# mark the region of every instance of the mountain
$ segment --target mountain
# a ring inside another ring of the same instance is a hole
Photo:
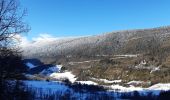
[[[70,71],[77,77],[76,81],[93,81],[99,84],[105,84],[109,85],[111,83],[107,83],[101,80],[105,79],[111,82],[115,80],[122,80],[119,84],[128,85],[127,83],[131,81],[136,81],[140,84],[134,84],[144,86],[149,86],[153,84],[161,82],[166,83],[170,82],[170,25],[165,27],[161,27],[149,29],[142,29],[132,30],[118,31],[92,36],[74,38],[60,39],[54,39],[46,38],[36,41],[34,41],[22,47],[23,51],[23,59],[38,59],[45,64],[49,64],[58,65],[62,64],[63,65],[62,69]],[[41,71],[44,69],[40,67]]]
[[[25,58],[38,58],[43,60],[43,59],[48,58],[48,60],[55,59],[53,60],[58,60],[58,58],[65,57],[84,57],[90,57],[98,55],[112,55],[117,54],[142,53],[146,52],[146,50],[150,49],[149,47],[151,44],[151,42],[155,44],[155,42],[165,43],[169,42],[170,31],[170,27],[168,25],[167,27],[163,27],[150,29],[144,29],[132,30],[120,31],[112,32],[94,36],[82,37],[78,38],[60,39],[61,40],[53,39],[47,39],[36,41],[33,42],[28,45],[23,47],[24,53],[23,53]],[[167,47],[169,45],[165,44],[166,48]]]

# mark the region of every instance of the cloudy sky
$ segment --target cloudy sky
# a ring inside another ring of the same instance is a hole
[[[132,29],[145,28],[149,28],[163,26],[170,25],[170,0],[21,0],[21,5],[28,9],[28,15],[25,19],[31,27],[31,31],[25,36],[29,39],[34,39],[42,34],[48,34],[51,36],[62,37],[92,35],[99,34],[105,32],[110,32],[116,30]]]

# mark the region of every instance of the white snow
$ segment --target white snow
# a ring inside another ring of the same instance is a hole
[[[103,79],[91,78],[92,80],[99,81],[106,83],[119,83],[123,81],[121,80],[112,80],[112,81],[105,79]]]
[[[97,55],[95,56],[102,57],[107,57],[111,55]]]
[[[128,87],[124,87],[117,84],[118,85],[113,85],[109,86],[111,89],[111,91],[128,92],[138,91],[140,94],[144,95],[148,93],[148,92],[152,92],[154,95],[158,95],[161,91],[165,91],[170,90],[170,83],[162,84],[164,83],[158,83],[160,84],[156,84],[152,86],[147,88],[137,87],[132,86]]]
[[[42,93],[45,94],[51,94],[56,92],[60,92],[61,94],[67,92],[68,90],[72,92],[74,95],[79,97],[79,93],[75,92],[70,88],[64,84],[60,82],[54,82],[56,81],[51,82],[43,81],[23,81],[28,87],[29,88],[35,89],[36,93],[38,93],[40,97]],[[109,87],[111,89],[107,92],[111,91],[115,91],[116,94],[111,94],[109,95],[114,95],[118,97],[122,94],[120,93],[131,92],[137,91],[141,94],[139,95],[147,95],[148,93],[152,93],[152,95],[160,95],[158,94],[162,91],[165,91],[170,90],[170,83],[165,84],[161,83],[157,84],[156,84],[148,88],[136,87],[132,86],[128,87],[125,87],[118,85],[105,86],[105,87]],[[89,81],[78,81],[79,83],[83,84],[98,85],[94,83],[95,82]],[[39,90],[36,89],[41,89]]]
[[[124,87],[117,84],[118,85],[114,85],[108,86],[112,89],[110,90],[122,92],[126,92],[139,91],[139,92],[142,91],[147,91],[145,92],[152,91],[156,91],[154,90],[161,91],[165,91],[170,90],[170,83],[159,83],[157,84],[156,84],[152,86],[147,88],[137,87],[132,86],[128,87]],[[55,83],[55,81],[51,82],[41,81],[22,81],[25,83],[30,87],[32,86],[37,88],[48,89],[46,88],[51,89],[58,91],[62,91],[68,89],[68,87],[61,83],[56,81]],[[97,85],[97,83],[90,81],[77,81],[78,83],[87,84],[93,84]]]
[[[29,69],[35,68],[36,66],[29,62],[28,63],[27,61],[26,66],[30,68]]]
[[[62,65],[56,65],[56,68],[57,66],[59,73],[61,71]]]
[[[147,62],[144,60],[142,61],[137,65],[133,67],[137,69],[146,69],[150,70],[150,73],[152,73],[156,71],[159,71],[160,70],[160,66],[158,66],[158,67],[154,65],[150,65],[146,66]]]
[[[127,54],[123,55],[114,55],[117,57],[137,57],[139,55],[137,54]]]
[[[120,80],[116,80],[110,81],[106,79],[99,79],[99,81],[103,81],[105,83],[120,83],[122,81]]]
[[[45,69],[40,73],[42,74],[49,75],[56,72],[60,72],[60,71],[62,67],[62,65],[56,65],[56,66],[48,68],[49,69]]]
[[[156,67],[149,72],[152,73],[156,71],[159,71],[160,69],[159,65],[158,67]]]
[[[143,88],[139,87],[129,86],[131,87],[125,87],[118,85],[111,85],[110,87],[113,91],[126,92],[139,91],[143,90]]]
[[[115,83],[119,83],[123,81],[121,80],[113,80],[112,82]]]
[[[131,81],[126,84],[140,84],[144,82],[142,81]]]
[[[53,82],[39,81],[23,81],[28,87],[38,89],[40,89],[44,92],[42,93],[49,94],[52,92],[53,93],[58,91],[63,92],[64,92],[69,89],[67,86],[61,83],[57,82]]]
[[[141,61],[140,65],[141,64],[142,65],[146,65],[146,61],[145,60]]]
[[[156,84],[148,88],[150,90],[166,90],[164,91],[169,90],[170,90],[170,82],[169,84],[167,83],[168,84],[159,83],[157,84]]]
[[[53,73],[49,75],[51,77],[59,80],[62,79],[66,79],[70,80],[70,82],[74,83],[75,82],[77,78],[75,78],[75,74],[74,76],[71,72],[66,72],[62,73]]]
[[[70,65],[79,64],[92,62],[97,62],[101,60],[89,60],[87,61],[75,62],[69,62]]]
[[[98,84],[92,81],[76,81],[77,83],[90,85],[98,85]]]

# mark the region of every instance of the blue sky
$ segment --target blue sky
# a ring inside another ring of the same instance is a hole
[[[163,26],[170,25],[170,0],[21,0],[21,5],[26,8],[27,8],[28,12],[28,16],[25,17],[25,19],[29,24],[31,27],[31,31],[26,35],[30,40],[30,38],[39,36],[39,34],[43,34],[45,33],[49,34],[53,36],[61,37],[78,36],[82,36],[100,34],[106,32],[110,32],[116,30],[134,29],[145,28],[149,28]]]

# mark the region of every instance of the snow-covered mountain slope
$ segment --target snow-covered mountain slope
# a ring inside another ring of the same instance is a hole
[[[64,72],[60,72],[62,67],[62,65],[54,65],[48,64],[36,66],[34,65],[30,62],[27,62],[25,63],[28,68],[29,68],[27,74],[25,76],[28,78],[33,79],[36,77],[33,75],[39,75],[50,78],[60,81],[68,79],[70,82],[74,83],[76,80],[77,79],[75,75],[74,75],[70,72],[66,71]]]
[[[48,75],[55,72],[60,72],[62,65],[54,65],[49,64],[45,65],[39,66],[32,68],[31,67],[28,71],[29,74],[35,74]]]
[[[44,65],[45,64],[40,61],[41,60],[36,59],[32,58],[34,59],[24,59],[23,62],[28,68],[34,68],[38,66]]]
[[[31,69],[36,67],[36,66],[29,62],[28,62],[26,63],[25,63],[28,68]]]
[[[77,82],[84,83],[108,85],[113,85],[112,89],[115,88],[115,84],[121,84],[129,86],[133,85],[138,86],[148,87],[153,84],[160,83],[166,83],[170,82],[170,69],[169,65],[170,59],[170,27],[162,27],[158,28],[137,30],[130,30],[107,33],[95,36],[91,36],[74,38],[63,39],[59,39],[48,37],[41,38],[34,41],[22,47],[23,51],[24,58],[33,58],[38,59],[44,63],[42,64],[37,61],[29,61],[25,64],[29,67],[29,74],[34,75],[34,74],[43,75],[50,78],[58,80],[69,79],[73,83]],[[68,70],[60,72],[61,66],[57,65],[62,64],[64,65],[63,69]]]
[[[56,60],[57,58],[58,60],[60,56],[64,57],[63,56],[67,57],[80,55],[83,56],[104,55],[108,55],[112,54],[132,52],[133,53],[140,52],[144,52],[144,50],[147,46],[147,42],[153,39],[157,38],[160,42],[166,40],[167,40],[170,35],[170,27],[160,27],[162,28],[145,29],[135,30],[131,30],[112,32],[94,36],[80,37],[76,38],[60,39],[51,38],[45,37],[41,39],[38,39],[26,45],[22,46],[23,52],[24,50],[23,54],[25,58],[32,58],[47,59],[51,58]],[[131,47],[136,47],[137,48],[133,48]]]
[[[33,61],[29,60],[24,60],[24,62],[26,66],[27,68],[28,66],[28,72],[26,73],[31,74],[38,74],[45,75],[49,75],[56,72],[60,72],[62,67],[62,65],[58,65],[48,64],[44,64],[40,62],[39,64],[34,62],[36,61],[34,60],[35,61],[31,60]],[[37,61],[39,62],[38,59]]]

